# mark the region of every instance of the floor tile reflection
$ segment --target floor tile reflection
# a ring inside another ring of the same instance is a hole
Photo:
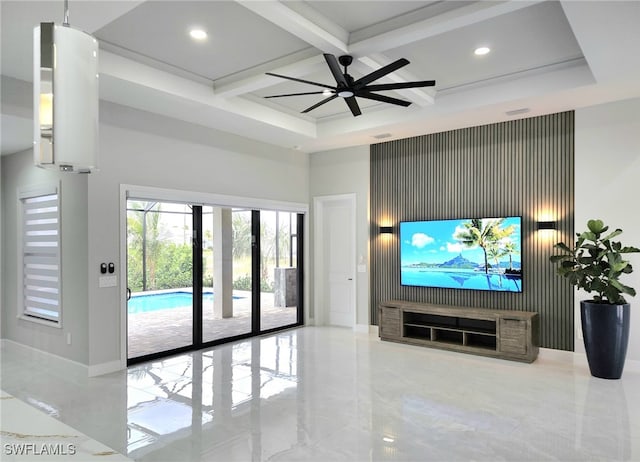
[[[2,347],[2,387],[17,398],[137,461],[230,460],[249,461],[332,460],[536,461],[640,460],[640,374],[628,371],[619,382],[592,378],[585,367],[541,358],[531,365],[390,343],[344,329],[306,327],[138,365],[118,373],[90,379],[64,365]]]

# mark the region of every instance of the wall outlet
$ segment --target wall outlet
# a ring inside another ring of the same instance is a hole
[[[66,335],[66,339],[67,345],[71,345],[72,341],[71,333],[67,333]]]

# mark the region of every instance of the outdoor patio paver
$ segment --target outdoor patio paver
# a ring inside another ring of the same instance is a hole
[[[128,358],[134,358],[145,355],[191,345],[192,341],[192,306],[185,306],[176,308],[128,314]],[[249,292],[233,294],[242,297],[233,300],[234,316],[230,318],[214,318],[212,305],[203,307],[203,340],[207,342],[249,333],[251,329],[251,297]],[[295,324],[297,319],[297,307],[273,307],[273,294],[267,293],[261,293],[261,329],[263,330]]]

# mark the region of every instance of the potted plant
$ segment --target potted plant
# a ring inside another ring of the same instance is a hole
[[[622,374],[628,343],[630,316],[630,307],[623,295],[635,296],[636,292],[633,288],[622,284],[619,279],[621,275],[631,273],[633,269],[631,264],[622,258],[624,254],[640,252],[637,247],[625,246],[612,239],[621,234],[623,230],[617,229],[605,235],[609,229],[601,220],[589,220],[587,224],[588,230],[578,234],[574,249],[561,242],[553,245],[563,253],[550,256],[551,263],[559,263],[557,270],[558,274],[567,278],[570,283],[580,289],[593,294],[593,300],[581,301],[581,321],[585,348],[591,374],[596,377],[611,379],[619,379]]]

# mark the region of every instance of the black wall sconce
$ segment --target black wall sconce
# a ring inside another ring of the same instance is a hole
[[[392,234],[393,232],[393,227],[391,226],[380,226],[379,229],[379,233],[382,234]]]
[[[537,230],[556,230],[557,228],[557,222],[555,221],[538,221],[537,224]]]

